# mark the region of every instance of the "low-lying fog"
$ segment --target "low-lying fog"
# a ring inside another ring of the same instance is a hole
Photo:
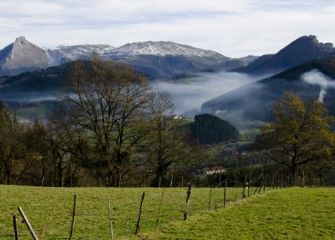
[[[213,98],[217,97],[226,93],[230,91],[251,83],[255,81],[260,79],[260,77],[253,77],[246,74],[237,73],[233,72],[221,72],[217,73],[204,73],[200,74],[196,77],[191,78],[179,79],[167,82],[168,81],[155,81],[151,83],[152,88],[156,91],[165,92],[169,93],[174,104],[175,112],[179,114],[189,111],[196,110],[200,110],[201,105],[205,102]]]

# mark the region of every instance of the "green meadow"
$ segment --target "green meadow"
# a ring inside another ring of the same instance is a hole
[[[162,196],[163,189],[145,188],[51,188],[12,186],[0,186],[0,239],[13,239],[12,215],[17,214],[20,239],[31,239],[29,233],[20,216],[17,207],[22,207],[40,239],[68,239],[70,228],[74,193],[77,194],[77,212],[73,239],[111,239],[108,209],[109,197],[112,207],[114,239],[278,239],[334,239],[335,233],[335,188],[291,188],[262,191],[246,199],[241,199],[242,189],[227,188],[227,206],[223,209],[224,195],[224,188],[213,189],[211,194],[209,188],[193,188],[191,194],[188,220],[183,222],[183,213],[185,209],[186,188],[166,188],[164,192],[157,230],[156,224],[160,200]],[[138,236],[134,236],[135,229],[142,192],[146,192],[141,221],[141,229]]]

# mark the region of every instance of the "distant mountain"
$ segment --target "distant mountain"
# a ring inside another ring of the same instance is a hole
[[[29,42],[23,37],[18,37],[14,42],[10,44],[0,51],[0,71],[1,75],[10,74],[15,74],[20,73],[26,71],[30,71],[34,70],[48,67],[48,59],[45,50]]]
[[[332,43],[323,43],[319,42],[316,36],[310,36],[304,36],[297,39],[291,43],[275,54],[264,55],[260,57],[246,66],[241,68],[235,69],[234,71],[258,75],[256,74],[277,73],[283,71],[313,59],[319,59],[324,58],[335,52]]]
[[[55,99],[57,96],[62,95],[67,91],[71,89],[70,81],[68,80],[69,72],[71,66],[74,62],[70,62],[62,65],[34,71],[30,72],[26,72],[13,76],[4,76],[0,77],[0,101],[11,102],[22,102],[39,101],[47,97],[48,98]]]
[[[309,101],[322,98],[331,114],[335,114],[335,79],[335,55],[324,59],[313,60],[285,71],[272,77],[264,79],[238,89],[206,102],[202,106],[202,112],[217,113],[228,118],[229,120],[234,119],[269,121],[272,117],[271,111],[273,103],[281,98],[285,91],[292,91],[300,96],[305,100]],[[309,82],[303,78],[309,73],[311,81]]]
[[[212,69],[218,71],[222,70],[231,71],[229,70],[234,71],[234,69],[245,67],[251,63],[255,61],[260,57],[257,56],[250,55],[245,57],[239,58],[234,58],[230,59],[212,67]]]
[[[76,60],[88,60],[94,52],[105,59],[128,64],[132,66],[135,70],[144,74],[150,79],[163,78],[172,79],[198,72],[216,71],[227,70],[244,66],[256,58],[248,56],[249,57],[238,59],[230,58],[213,51],[206,50],[172,42],[165,42],[161,41],[155,42],[150,41],[144,42],[130,43],[120,47],[116,48],[109,45],[86,45],[60,46],[54,49],[42,49],[26,40],[24,37],[19,37],[11,44],[0,51],[0,76],[7,75],[13,75],[27,71],[31,71],[59,65]]]
[[[104,55],[107,52],[115,48],[109,45],[90,45],[86,44],[86,45],[61,46],[60,46],[55,49],[48,49],[47,51],[47,55],[49,59],[49,66],[55,66],[63,64],[63,63],[78,60],[88,60],[93,53],[96,53],[100,55]]]
[[[196,72],[208,71],[227,70],[228,68],[224,66],[223,63],[231,61],[232,59],[213,51],[200,49],[186,45],[170,42],[160,41],[156,42],[149,41],[145,42],[130,43],[112,50],[104,55],[105,58],[116,61],[129,64],[136,70],[145,74],[150,78],[178,78],[178,76],[188,74],[193,74]],[[240,65],[238,59],[234,59],[239,67],[244,65],[242,60]],[[217,66],[222,64],[219,68]]]

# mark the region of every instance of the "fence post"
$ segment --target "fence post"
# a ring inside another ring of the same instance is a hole
[[[21,215],[24,220],[24,221],[32,236],[32,237],[34,240],[38,240],[38,238],[28,219],[25,214],[22,208],[20,207],[18,207],[18,211],[19,211]]]
[[[140,206],[139,211],[137,222],[135,231],[135,235],[137,235],[139,233],[140,229],[140,222],[142,213],[142,209],[145,195],[145,192],[142,193],[142,194]]]
[[[108,204],[108,213],[109,219],[110,229],[111,239],[113,240],[114,238],[113,224],[112,209],[110,197],[109,195]]]
[[[252,196],[252,183],[251,174],[251,170],[249,173],[249,182],[248,193],[248,197],[250,196],[250,192]]]
[[[227,177],[225,180],[224,193],[224,207],[226,207],[226,200],[227,186]]]
[[[159,223],[160,214],[161,210],[161,207],[165,191],[165,188],[163,188],[163,189],[160,200],[158,210],[155,229],[157,231]]]
[[[234,173],[234,199],[236,202],[237,198],[237,185],[236,176]]]
[[[208,210],[211,210],[212,206],[212,187],[210,187],[209,195]]]
[[[189,203],[190,199],[191,191],[191,185],[192,184],[188,183],[188,187],[186,201],[186,206],[184,214],[184,220],[187,220],[188,216]]]
[[[17,222],[16,215],[13,215],[13,224],[14,234],[15,240],[18,240],[19,239],[18,235]]]
[[[75,222],[76,211],[77,199],[77,194],[75,194],[74,197],[73,208],[72,215],[72,219],[70,231],[69,240],[72,238],[74,230]]]

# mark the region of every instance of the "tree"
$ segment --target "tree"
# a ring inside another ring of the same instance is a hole
[[[21,136],[21,131],[23,130],[23,126],[18,122],[16,116],[8,111],[5,105],[0,104],[0,182],[10,184],[11,179],[14,165],[14,161],[20,157],[21,141],[20,142]]]
[[[196,139],[199,144],[211,144],[229,140],[235,140],[239,138],[239,133],[237,129],[232,125],[228,122],[216,116],[209,114],[201,114],[195,116],[195,120],[191,127],[192,136]]]
[[[154,176],[152,182],[152,186],[158,186],[166,181],[166,175],[171,165],[177,161],[181,161],[185,158],[187,158],[183,153],[188,147],[185,142],[185,136],[178,126],[179,120],[172,118],[173,110],[173,105],[169,97],[166,93],[153,93],[150,99],[150,118],[149,122],[150,128],[150,133],[148,136],[148,143],[149,149],[148,154],[151,166],[153,168]]]
[[[309,104],[305,104],[301,98],[287,91],[280,101],[275,104],[273,110],[274,121],[264,126],[261,134],[256,141],[258,146],[264,149],[266,154],[273,160],[278,163],[284,165],[289,169],[291,174],[292,184],[295,184],[297,172],[298,168],[312,162],[316,164],[322,161],[332,159],[335,140],[334,135],[331,131],[330,127],[335,120],[328,115],[325,106],[320,102],[314,101]]]
[[[106,184],[111,185],[121,185],[122,177],[132,169],[133,165],[129,163],[136,158],[136,146],[143,138],[146,133],[141,127],[142,121],[145,116],[145,111],[148,101],[149,89],[145,78],[133,71],[127,66],[106,61],[93,57],[92,61],[88,62],[77,62],[73,64],[70,77],[74,89],[73,94],[66,98],[64,121],[67,125],[67,132],[73,134],[72,139],[76,139],[76,143],[81,142],[80,139],[87,139],[86,143],[90,153],[80,157],[95,168],[98,176],[103,178]],[[76,149],[75,153],[80,153],[83,149],[76,145]]]

